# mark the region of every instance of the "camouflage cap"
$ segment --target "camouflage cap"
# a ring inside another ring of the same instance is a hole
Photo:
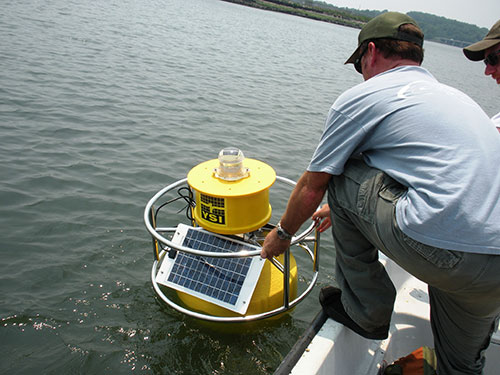
[[[463,52],[467,58],[473,61],[479,61],[484,59],[484,51],[493,46],[500,43],[500,19],[492,27],[487,34],[482,40],[463,48]]]
[[[360,48],[363,42],[370,40],[386,38],[411,42],[421,46],[423,45],[423,39],[407,33],[399,31],[400,26],[406,24],[410,24],[414,25],[420,29],[415,20],[405,14],[397,12],[386,12],[372,19],[363,27],[358,36],[358,47],[344,64],[355,63],[360,54]]]

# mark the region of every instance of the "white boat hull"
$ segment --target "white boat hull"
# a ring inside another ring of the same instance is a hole
[[[388,339],[380,341],[365,339],[344,326],[330,319],[326,320],[322,327],[312,340],[290,373],[294,375],[351,374],[377,374],[383,366],[409,354],[421,346],[433,347],[433,339],[429,319],[429,310],[427,285],[409,274],[389,259],[383,258],[388,272],[398,292],[393,314]],[[495,333],[486,354],[486,365],[484,375],[497,375],[500,367],[500,330]]]

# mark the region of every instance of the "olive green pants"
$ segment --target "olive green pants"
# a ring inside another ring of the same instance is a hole
[[[408,272],[428,284],[431,313],[431,323],[437,360],[438,375],[471,374],[481,374],[484,363],[484,352],[498,323],[500,311],[500,255],[489,255],[460,252],[437,248],[420,243],[405,235],[398,227],[395,216],[395,207],[398,200],[407,191],[404,187],[379,170],[368,167],[362,160],[350,159],[343,174],[332,178],[328,191],[328,201],[331,208],[332,230],[336,251],[336,278],[342,291],[342,302],[348,314],[364,329],[371,330],[388,324],[391,318],[396,291],[382,264],[378,260],[378,249]]]

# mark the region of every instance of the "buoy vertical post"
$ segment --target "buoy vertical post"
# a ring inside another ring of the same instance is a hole
[[[290,275],[290,248],[288,247],[285,252],[284,255],[284,306],[287,310],[289,307],[289,297]]]
[[[319,230],[316,229],[314,235],[314,246],[313,251],[314,255],[313,260],[313,271],[315,272],[319,272],[319,251],[318,251],[320,244],[320,234]]]

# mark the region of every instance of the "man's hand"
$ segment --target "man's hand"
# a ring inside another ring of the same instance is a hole
[[[300,178],[290,196],[285,212],[280,221],[284,228],[291,234],[296,233],[304,222],[309,219],[323,199],[326,190],[332,175],[322,172],[312,172],[306,171]],[[290,240],[283,240],[278,237],[276,229],[274,229],[266,236],[261,253],[261,257],[265,259],[282,254],[290,245]]]
[[[260,256],[264,259],[270,259],[274,256],[277,256],[285,252],[290,245],[291,240],[283,240],[279,238],[277,234],[276,229],[273,229],[265,238],[264,242]]]
[[[324,204],[323,206],[312,215],[312,219],[320,223],[318,229],[320,233],[331,227],[330,209],[328,205],[329,204]]]

